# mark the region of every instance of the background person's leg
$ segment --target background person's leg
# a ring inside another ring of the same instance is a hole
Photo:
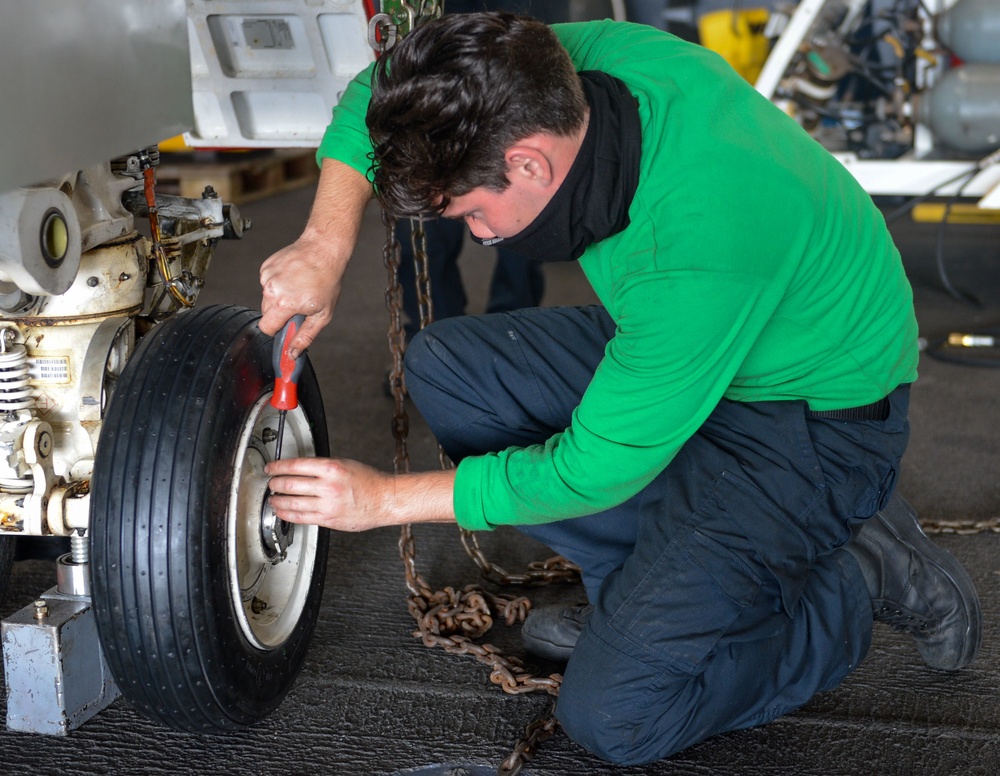
[[[660,29],[664,28],[663,14],[669,0],[625,0],[626,16],[628,21],[636,23],[649,25]]]
[[[544,293],[545,281],[541,263],[508,250],[498,249],[497,258],[490,285],[486,313],[503,312],[539,306]]]
[[[433,219],[423,222],[426,238],[433,318],[437,320],[465,315],[467,300],[458,263],[465,236],[465,226],[461,222],[444,219]],[[420,328],[420,315],[415,281],[416,273],[411,235],[412,228],[410,219],[401,219],[397,222],[396,237],[400,245],[399,280],[403,295],[403,308],[406,315],[405,330],[409,340]]]

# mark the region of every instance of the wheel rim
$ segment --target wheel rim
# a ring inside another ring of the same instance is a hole
[[[270,393],[258,401],[243,428],[238,445],[227,514],[227,554],[231,599],[241,628],[248,641],[259,649],[273,649],[286,641],[298,624],[309,596],[316,555],[319,529],[315,526],[295,525],[289,537],[285,535],[284,526],[278,528],[279,541],[275,543],[274,532],[261,529],[273,516],[267,508],[268,480],[263,467],[274,455],[274,437],[278,424],[278,411],[269,405]],[[287,412],[282,445],[282,458],[310,457],[316,454],[308,419],[301,408]]]

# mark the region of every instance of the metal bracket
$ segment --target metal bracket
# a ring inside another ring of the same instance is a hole
[[[90,598],[64,595],[53,587],[35,602],[12,615],[0,624],[7,691],[7,728],[15,731],[65,736],[105,708],[118,697],[119,691],[112,678],[101,649]]]
[[[43,535],[45,519],[48,503],[48,494],[55,479],[52,457],[54,442],[54,438],[51,426],[47,422],[35,420],[27,424],[22,443],[25,461],[30,467],[33,480],[33,491],[24,499],[24,532],[33,535]]]

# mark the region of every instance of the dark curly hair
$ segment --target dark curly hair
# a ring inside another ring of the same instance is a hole
[[[371,176],[384,209],[401,217],[442,212],[449,199],[481,186],[500,192],[508,186],[504,151],[516,142],[541,131],[565,137],[581,128],[587,103],[570,57],[548,26],[532,18],[506,13],[451,14],[419,26],[378,61],[373,75],[372,96],[366,119],[373,145]]]

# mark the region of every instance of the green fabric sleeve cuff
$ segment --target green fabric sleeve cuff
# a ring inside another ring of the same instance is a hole
[[[454,488],[453,505],[458,523],[462,528],[472,531],[484,531],[493,530],[494,526],[487,522],[482,498],[483,490],[480,484],[486,462],[485,458],[476,456],[466,458],[460,462],[457,468]]]

